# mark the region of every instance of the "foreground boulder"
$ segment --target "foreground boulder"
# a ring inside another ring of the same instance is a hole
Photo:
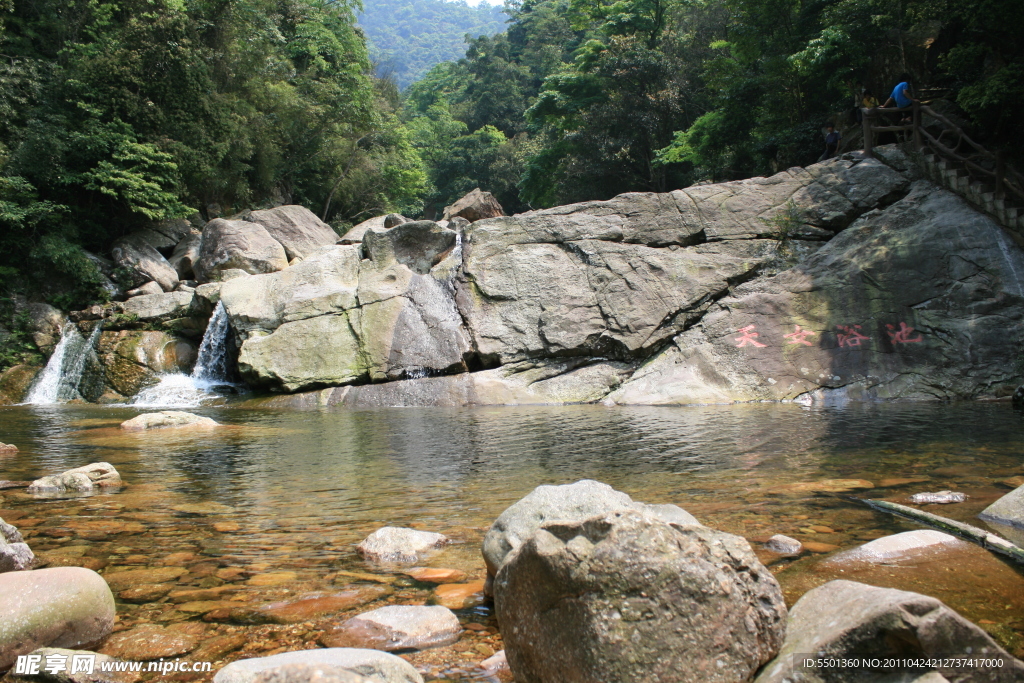
[[[35,556],[15,526],[8,524],[0,517],[0,572],[19,571],[29,569],[33,564]]]
[[[115,607],[113,595],[102,577],[91,570],[78,567],[62,567],[0,574],[0,653],[0,671],[9,668],[18,656],[46,646],[69,648],[92,645],[109,635],[114,625]]]
[[[193,263],[193,270],[199,283],[223,280],[241,274],[269,273],[282,270],[288,266],[285,248],[262,226],[253,222],[237,220],[214,219],[204,227],[199,259]]]
[[[285,251],[288,260],[306,258],[314,251],[322,246],[333,245],[339,238],[333,229],[305,207],[298,205],[288,205],[265,210],[252,211],[247,219],[264,227],[271,236],[281,244]]]
[[[790,613],[786,638],[779,656],[755,679],[755,683],[854,681],[897,680],[953,681],[960,683],[1024,680],[1024,664],[1005,652],[982,630],[936,599],[915,593],[876,587],[845,580],[836,580],[810,591],[800,598]],[[1002,658],[1005,667],[996,670],[953,666],[929,667],[944,678],[926,678],[927,670],[889,667],[873,671],[863,670],[858,671],[793,669],[798,655],[837,659],[866,656],[877,658],[936,658],[949,660],[959,655],[974,658]]]
[[[261,672],[254,678],[254,683],[375,683],[375,679],[371,679],[360,675],[349,670],[334,666],[296,663]]]
[[[462,628],[457,617],[451,610],[442,606],[395,605],[379,608],[356,616],[331,629],[321,638],[321,642],[328,647],[358,647],[394,651],[414,649],[419,650],[448,645],[457,641],[462,633]]]
[[[534,532],[503,564],[494,582],[495,606],[508,661],[517,681],[536,683],[579,681],[723,683],[746,681],[778,652],[784,637],[787,612],[778,582],[758,561],[744,539],[697,525],[670,524],[645,511],[620,510],[581,521],[549,522]]]
[[[988,521],[1024,529],[1024,486],[1020,486],[996,501],[979,514],[980,519]]]
[[[144,413],[122,423],[120,428],[129,431],[141,431],[150,429],[169,428],[210,428],[220,426],[219,423],[210,418],[181,411],[161,411],[154,413]]]
[[[58,475],[44,477],[33,481],[27,490],[31,493],[83,492],[91,491],[98,488],[117,488],[123,486],[123,482],[117,470],[110,463],[100,462],[72,469]]]
[[[448,538],[442,534],[397,527],[384,527],[372,533],[357,546],[357,550],[367,561],[391,563],[414,563],[419,561],[425,553],[442,547],[450,542]]]
[[[648,505],[634,501],[627,494],[618,491],[606,484],[592,480],[582,480],[572,484],[555,486],[542,485],[504,511],[492,525],[485,536],[483,543],[483,553],[489,575],[494,576],[511,552],[517,549],[543,525],[552,522],[579,522],[594,516],[620,510],[632,510],[646,512],[667,522],[685,525],[699,525],[698,521],[683,509],[673,505]]]
[[[423,683],[423,678],[411,664],[397,656],[373,649],[348,648],[330,648],[290,652],[259,658],[237,660],[222,668],[214,677],[214,683],[254,683],[257,676],[285,667],[297,665],[324,667],[336,667],[369,678],[376,683]]]

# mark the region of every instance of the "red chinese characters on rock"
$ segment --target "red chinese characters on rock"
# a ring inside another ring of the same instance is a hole
[[[890,324],[886,325],[888,335],[892,344],[915,343],[923,341],[923,338],[919,332],[916,338],[911,338],[910,334],[914,332],[914,328],[910,327],[904,322],[899,322],[899,329]]]
[[[789,334],[784,335],[784,338],[789,340],[786,344],[795,344],[809,346],[814,346],[811,342],[807,341],[808,337],[816,335],[817,333],[810,330],[802,329],[800,325],[795,325],[795,331]]]
[[[840,348],[847,348],[860,347],[863,341],[870,341],[871,338],[860,333],[861,325],[836,325],[837,329],[841,331],[836,334]]]
[[[739,343],[735,344],[736,348],[742,348],[748,345],[756,347],[764,347],[767,345],[757,341],[754,339],[760,335],[754,331],[756,327],[755,325],[749,325],[737,331],[742,335],[733,339]]]

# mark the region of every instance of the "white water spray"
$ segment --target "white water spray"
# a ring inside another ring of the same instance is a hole
[[[218,302],[202,339],[193,371],[190,375],[178,373],[163,376],[158,384],[140,391],[132,401],[132,405],[143,407],[198,407],[221,397],[215,390],[219,387],[234,387],[229,378],[229,367],[230,359],[229,348],[230,322],[223,302]]]
[[[51,405],[65,402],[81,397],[78,391],[89,353],[93,350],[102,328],[102,323],[97,323],[88,339],[83,338],[73,323],[67,322],[62,329],[61,338],[43,371],[33,385],[24,403],[35,405]]]

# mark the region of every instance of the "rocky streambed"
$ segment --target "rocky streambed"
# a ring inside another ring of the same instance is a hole
[[[645,503],[678,505],[708,528],[744,538],[780,589],[776,602],[792,608],[807,593],[839,578],[936,597],[980,628],[1011,654],[1023,655],[1024,610],[1021,571],[974,545],[913,539],[880,548],[869,543],[921,528],[848,501],[848,494],[908,503],[914,493],[949,490],[966,494],[965,502],[918,506],[979,525],[976,514],[1023,482],[1019,426],[1003,405],[853,407],[836,411],[783,404],[679,409],[607,407],[424,409],[300,412],[211,408],[203,413],[223,424],[218,428],[126,431],[118,425],[139,412],[121,408],[4,409],[5,438],[20,449],[2,457],[3,479],[25,482],[101,459],[117,468],[125,487],[100,486],[84,494],[56,495],[11,488],[1,491],[0,517],[17,527],[39,559],[53,567],[86,567],[99,572],[114,593],[117,623],[96,649],[122,659],[210,660],[217,664],[313,648],[367,644],[381,627],[349,622],[360,614],[380,625],[395,617],[380,608],[435,605],[451,610],[458,626],[434,615],[416,632],[434,647],[398,652],[427,680],[488,680],[481,662],[509,646],[508,631],[483,597],[483,583],[502,561],[485,559],[492,522],[539,483],[565,483],[588,477],[605,481]],[[385,525],[443,534],[449,541],[434,549],[429,542],[415,563],[381,564],[357,545]],[[800,543],[795,555],[768,542],[780,533]],[[558,665],[582,667],[566,655]],[[178,679],[211,677],[177,672]]]

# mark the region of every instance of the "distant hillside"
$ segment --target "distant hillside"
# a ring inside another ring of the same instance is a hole
[[[440,62],[461,59],[465,54],[466,46],[463,36],[493,35],[504,30],[506,17],[500,6],[491,6],[482,2],[478,7],[471,7],[462,0],[364,0],[365,11],[357,19],[369,37],[371,58],[378,63],[378,73],[392,73],[401,89],[422,77],[431,67]]]

